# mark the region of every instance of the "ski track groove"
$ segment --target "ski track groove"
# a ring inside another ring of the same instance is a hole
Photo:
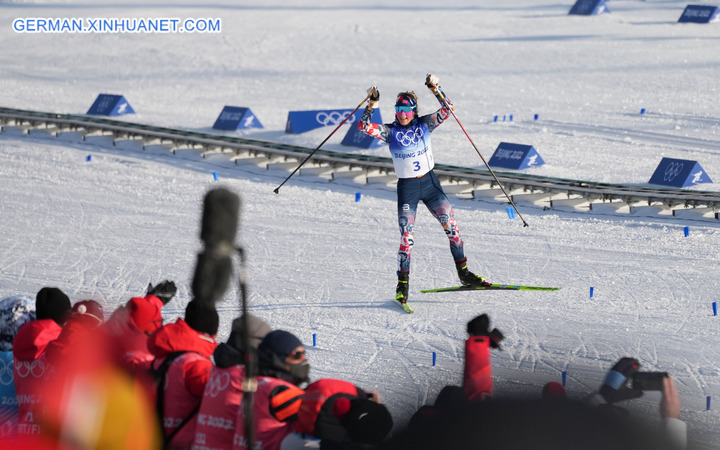
[[[712,140],[680,136],[622,128],[605,126],[596,126],[573,123],[562,122],[551,120],[545,120],[540,124],[530,123],[531,127],[540,130],[544,128],[565,131],[569,130],[579,132],[600,136],[614,141],[618,141],[618,135],[622,137],[619,141],[624,141],[624,138],[633,138],[639,141],[642,141],[666,145],[670,147],[682,146],[692,147],[700,151],[708,153],[713,153],[720,149],[720,142]]]

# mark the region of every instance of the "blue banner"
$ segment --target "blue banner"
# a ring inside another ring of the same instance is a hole
[[[684,188],[685,187],[692,186],[703,183],[712,183],[710,178],[698,162],[694,161],[668,158],[663,157],[648,183],[652,184]]]
[[[86,114],[91,115],[118,116],[128,114],[134,114],[135,112],[127,100],[121,95],[99,94],[95,101]]]
[[[491,166],[512,169],[516,169],[520,170],[539,166],[545,163],[535,148],[531,145],[525,145],[501,142],[488,163]]]
[[[292,111],[288,113],[288,118],[286,126],[286,133],[297,134],[327,126],[337,126],[347,117],[353,112],[353,109],[343,109],[339,110],[324,110],[302,111]],[[358,111],[350,117],[346,123],[351,125],[355,124],[361,116],[362,111]]]
[[[241,107],[225,106],[213,125],[213,129],[228,130],[233,130],[257,128],[263,128],[261,123],[249,108]]]
[[[604,0],[578,0],[571,9],[568,14],[571,15],[595,15],[603,13],[609,13],[610,11],[607,7]]]
[[[682,23],[708,23],[720,20],[720,7],[707,5],[687,5],[683,13],[677,22]]]

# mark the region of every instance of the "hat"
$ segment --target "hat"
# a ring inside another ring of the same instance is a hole
[[[249,343],[249,347],[256,350],[267,334],[271,332],[272,328],[263,320],[249,313],[247,316]],[[238,350],[243,350],[243,326],[244,318],[242,316],[233,320],[231,332],[227,341],[227,344]]]
[[[398,97],[395,105],[396,107],[401,106],[406,106],[411,107],[416,110],[417,106],[417,101],[415,97],[409,93],[401,93]]]
[[[188,303],[185,312],[185,321],[193,330],[213,336],[217,334],[219,326],[219,316],[214,306],[205,306],[197,300],[193,300]]]
[[[298,347],[303,345],[301,341],[294,335],[288,331],[280,330],[275,330],[267,334],[263,339],[258,348],[264,348],[269,350],[283,360],[294,350]]]
[[[67,319],[71,311],[71,303],[69,297],[59,289],[54,287],[44,287],[36,294],[36,315],[38,320],[51,319],[62,326]]]
[[[22,295],[17,295],[0,300],[0,351],[11,351],[13,347],[14,338],[21,326],[30,321],[35,320],[35,306],[31,297]]]
[[[161,327],[163,322],[161,311],[163,304],[162,300],[154,295],[149,295],[146,297],[132,297],[127,303],[126,307],[135,325],[143,332],[151,333]]]
[[[542,388],[542,399],[549,400],[566,400],[566,393],[564,387],[560,383],[554,382],[549,382]]]
[[[355,398],[349,401],[349,410],[341,419],[341,423],[348,431],[348,435],[353,442],[368,444],[378,444],[389,434],[393,426],[393,421],[389,412],[385,406],[379,403],[363,398]],[[342,409],[341,405],[338,409]]]
[[[104,322],[104,312],[101,304],[94,300],[82,300],[73,305],[71,317],[74,319],[80,317],[85,317],[93,320],[88,322],[88,324],[98,326]]]

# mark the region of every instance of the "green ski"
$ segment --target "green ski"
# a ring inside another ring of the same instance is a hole
[[[431,293],[455,291],[491,290],[511,290],[534,291],[555,291],[561,289],[560,287],[548,287],[534,286],[518,285],[496,284],[491,284],[489,285],[475,287],[465,286],[457,286],[433,289],[420,290],[421,293]]]

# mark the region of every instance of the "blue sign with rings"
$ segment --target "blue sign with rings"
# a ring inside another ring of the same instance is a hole
[[[703,183],[711,183],[713,182],[698,162],[694,161],[669,158],[664,157],[656,169],[649,182],[649,184],[661,185],[682,188]]]
[[[337,126],[349,117],[345,124],[355,125],[361,116],[362,111],[357,112],[351,116],[353,109],[342,109],[340,110],[324,110],[302,111],[292,111],[288,113],[288,119],[286,125],[286,133],[293,134],[298,134],[318,128],[329,126]]]

